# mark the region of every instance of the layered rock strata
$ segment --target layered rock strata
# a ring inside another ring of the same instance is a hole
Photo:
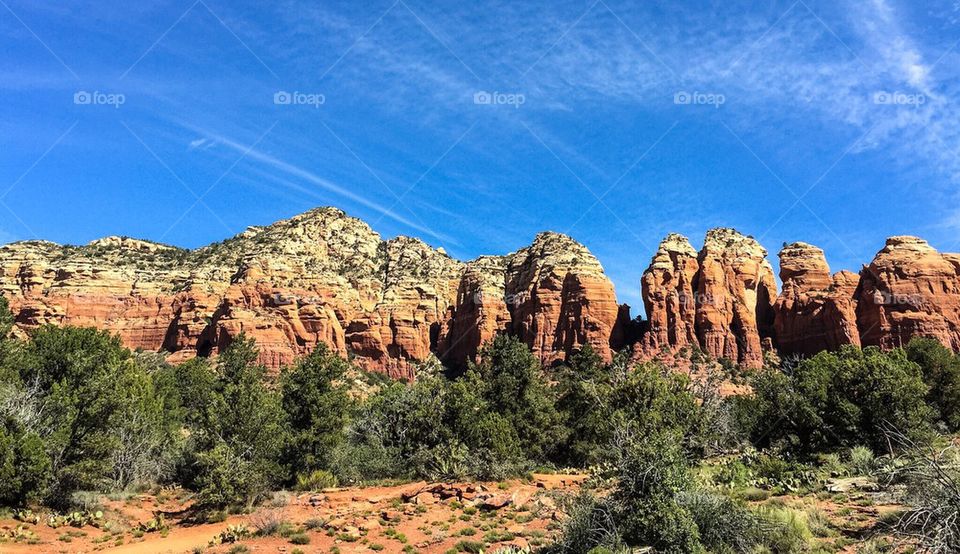
[[[530,247],[504,257],[485,257],[464,264],[414,238],[402,237],[384,241],[364,223],[333,208],[321,208],[266,227],[255,227],[223,242],[191,251],[124,237],[108,237],[80,247],[33,241],[0,246],[0,292],[9,299],[20,333],[44,324],[92,326],[118,333],[127,347],[170,352],[173,360],[218,353],[242,333],[257,341],[261,361],[273,369],[288,364],[323,341],[341,355],[353,357],[361,366],[400,378],[413,379],[416,365],[435,354],[457,364],[476,357],[478,346],[499,332],[515,332],[548,364],[589,343],[608,359],[618,313],[613,286],[594,257],[584,247],[565,236],[547,233],[539,236]]]
[[[879,251],[871,263],[862,269],[857,294],[857,322],[863,345],[872,345],[887,349],[906,345],[914,337],[922,336],[934,338],[956,351],[960,350],[960,254],[940,254],[924,240],[909,236],[898,236],[887,239],[885,247]]]
[[[860,340],[856,317],[856,291],[858,279],[856,274],[846,271],[839,272],[832,276],[822,250],[806,243],[799,242],[784,246],[779,254],[780,262],[780,277],[783,284],[781,293],[775,305],[775,333],[780,353],[810,355],[823,350],[835,350],[844,345],[860,345]]]
[[[649,318],[649,327],[642,340],[640,349],[644,356],[655,356],[664,351],[676,351],[685,347],[696,347],[716,358],[726,358],[747,367],[759,367],[763,361],[763,341],[772,339],[774,320],[773,303],[776,298],[776,285],[772,268],[766,258],[766,251],[753,238],[745,236],[732,229],[719,228],[708,231],[702,250],[698,254],[686,238],[679,235],[669,235],[661,244],[642,280],[643,296]]]
[[[223,242],[190,250],[124,237],[107,237],[83,246],[63,246],[39,240],[0,246],[0,292],[9,300],[20,335],[43,324],[93,326],[117,333],[128,347],[169,352],[173,361],[218,354],[242,333],[257,341],[261,362],[274,369],[294,361],[322,342],[362,366],[398,378],[413,379],[418,365],[434,356],[455,368],[479,357],[482,345],[500,333],[511,333],[525,342],[544,365],[553,365],[588,344],[608,361],[616,350],[632,344],[638,358],[695,349],[751,367],[762,365],[766,348],[777,347],[781,353],[808,355],[849,345],[902,346],[915,337],[933,337],[954,350],[960,350],[960,254],[941,254],[920,238],[893,236],[859,275],[845,271],[831,275],[822,249],[805,243],[786,244],[779,254],[782,289],[780,296],[764,249],[756,240],[730,229],[709,230],[699,253],[682,235],[670,234],[661,243],[640,283],[647,321],[631,320],[629,307],[618,304],[613,286],[597,259],[582,245],[559,233],[540,233],[530,246],[503,256],[484,256],[466,263],[409,236],[384,240],[366,224],[334,208],[320,208],[265,227],[254,227]]]

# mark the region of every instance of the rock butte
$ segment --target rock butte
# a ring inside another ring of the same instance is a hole
[[[170,352],[172,361],[218,353],[242,332],[258,342],[261,362],[274,369],[291,362],[322,342],[368,369],[384,372],[395,378],[413,379],[416,365],[433,355],[456,367],[475,357],[480,346],[499,332],[514,332],[548,365],[589,343],[607,360],[617,342],[619,309],[613,287],[596,258],[583,245],[555,232],[538,234],[532,245],[507,256],[487,256],[464,264],[414,238],[400,237],[385,241],[366,224],[333,208],[319,208],[266,227],[254,227],[223,242],[190,251],[130,238],[110,237],[82,246],[62,246],[38,240],[0,246],[0,290],[9,300],[21,332],[45,324],[92,326],[118,333],[127,347]]]
[[[10,300],[20,334],[43,324],[92,326],[118,333],[127,347],[170,352],[172,361],[217,354],[242,332],[257,341],[261,362],[276,370],[323,342],[365,368],[412,380],[419,364],[434,356],[457,368],[476,358],[482,344],[500,332],[518,335],[546,366],[562,361],[588,343],[607,361],[615,351],[631,345],[635,356],[646,359],[692,347],[752,367],[762,365],[764,349],[777,348],[784,353],[811,354],[849,344],[896,348],[916,336],[934,337],[955,350],[960,349],[960,255],[938,253],[921,238],[893,236],[859,276],[846,271],[831,275],[821,249],[805,243],[787,244],[779,254],[783,289],[779,296],[767,252],[757,241],[732,229],[711,229],[699,253],[683,235],[667,235],[642,277],[642,295],[648,320],[639,326],[629,320],[629,307],[618,305],[613,285],[596,258],[582,245],[562,234],[540,233],[529,246],[513,253],[460,262],[414,238],[399,237],[385,241],[366,224],[333,208],[319,208],[265,227],[255,227],[222,242],[191,251],[126,237],[108,237],[83,246],[63,246],[38,240],[0,246],[0,292]]]

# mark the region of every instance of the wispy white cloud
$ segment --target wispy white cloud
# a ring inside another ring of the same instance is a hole
[[[453,241],[450,237],[438,233],[422,225],[408,219],[360,194],[354,192],[346,187],[331,181],[303,167],[287,162],[244,144],[240,144],[234,140],[204,129],[190,128],[195,132],[202,135],[207,139],[231,149],[248,159],[256,161],[273,169],[279,171],[339,196],[354,203],[369,209],[387,218],[402,224],[414,230],[443,241]],[[275,179],[276,182],[289,186],[296,185],[292,181],[285,179]],[[298,187],[301,192],[306,189]]]

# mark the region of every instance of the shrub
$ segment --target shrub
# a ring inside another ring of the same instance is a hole
[[[336,449],[332,466],[336,468],[337,476],[346,481],[373,479],[389,477],[411,477],[424,472],[423,468],[410,463],[421,450],[435,448],[453,438],[448,425],[446,398],[449,388],[443,377],[425,377],[410,385],[396,382],[389,384],[367,399],[358,409],[354,420],[348,429],[349,442]]]
[[[297,533],[290,536],[289,540],[292,544],[301,545],[305,545],[310,544],[311,540],[309,536],[305,533]]]
[[[214,393],[205,408],[200,425],[196,461],[197,473],[194,484],[198,492],[195,507],[201,511],[243,504],[252,505],[280,481],[281,471],[279,460],[284,440],[283,416],[278,395],[267,388],[264,381],[265,367],[256,364],[257,352],[253,342],[241,335],[218,357],[218,374],[214,384]]]
[[[601,357],[588,345],[571,357],[569,364],[559,371],[557,408],[561,415],[567,435],[559,460],[563,464],[578,467],[586,467],[600,463],[607,459],[607,446],[612,439],[612,430],[609,424],[613,408],[611,401],[614,387],[613,379],[614,375],[612,366],[604,366]]]
[[[863,476],[872,475],[876,468],[876,458],[872,450],[863,446],[856,446],[851,449],[849,453],[849,462],[851,470],[857,475]]]
[[[269,510],[262,510],[257,512],[250,516],[249,520],[256,530],[256,533],[261,536],[271,536],[279,533],[290,525],[285,518],[282,510],[276,509]]]
[[[290,440],[285,450],[285,460],[292,473],[298,476],[321,470],[329,470],[333,452],[344,439],[344,431],[351,405],[343,379],[349,367],[348,363],[321,343],[306,357],[300,360],[291,368],[284,370],[281,379],[282,404],[291,433]]]
[[[767,534],[766,546],[774,552],[788,554],[803,552],[812,538],[812,534],[807,524],[804,514],[787,508],[780,508],[768,506],[759,508],[759,513],[769,530]]]
[[[942,451],[924,452],[902,437],[897,438],[910,449],[906,458],[907,464],[897,472],[904,475],[907,487],[906,500],[909,509],[901,515],[895,525],[897,534],[919,545],[919,550],[924,552],[943,553],[960,551],[960,465],[960,459],[954,446]]]
[[[483,554],[484,550],[484,543],[476,541],[463,540],[458,542],[454,547],[457,552],[466,552],[472,554]]]
[[[834,533],[828,516],[821,509],[812,506],[805,511],[805,516],[808,527],[813,535],[817,537],[829,537]]]
[[[696,525],[701,544],[712,552],[732,551],[737,552],[752,552],[755,547],[764,544],[766,537],[761,518],[742,505],[727,497],[702,491],[683,492],[679,497],[679,502],[690,514]]]
[[[25,430],[10,418],[5,418],[4,424],[0,426],[0,506],[22,506],[40,499],[44,493],[47,483],[51,477],[50,473],[51,461],[46,451],[46,446],[38,434]]]
[[[938,341],[930,338],[914,338],[906,348],[906,355],[909,360],[919,365],[922,371],[924,381],[929,388],[927,399],[930,404],[936,408],[939,417],[950,431],[957,431],[960,427],[960,358]]]
[[[346,481],[387,477],[423,477],[433,479],[459,479],[469,476],[485,479],[498,479],[517,474],[533,464],[546,462],[548,452],[557,449],[561,438],[559,415],[554,408],[552,396],[536,360],[527,347],[514,338],[499,337],[484,346],[484,363],[471,366],[460,378],[451,381],[440,375],[426,375],[411,385],[395,383],[385,386],[361,404],[348,431],[349,442],[333,452],[338,475]]]
[[[864,439],[873,450],[887,448],[885,429],[891,426],[901,430],[916,440],[929,441],[933,412],[924,402],[929,389],[922,380],[920,367],[909,360],[902,350],[883,352],[876,348],[843,347],[839,352],[824,352],[786,368],[790,374],[774,369],[763,370],[754,377],[753,386],[756,393],[754,408],[759,415],[759,422],[769,422],[754,429],[754,438],[760,448],[776,442],[791,450],[807,454],[860,444]]]
[[[624,545],[618,529],[614,507],[607,499],[600,499],[585,491],[581,491],[577,495],[567,499],[565,503],[565,510],[568,516],[564,522],[560,535],[556,542],[544,550],[549,553],[574,553],[591,552],[598,548],[618,549]]]
[[[296,486],[297,490],[304,491],[318,491],[327,488],[337,487],[337,478],[330,472],[326,470],[315,470],[305,475],[297,475]]]
[[[636,436],[627,437],[621,444],[617,468],[618,475],[617,484],[610,498],[616,505],[616,519],[624,540],[628,545],[648,545],[654,547],[658,552],[679,553],[703,552],[696,525],[689,511],[680,504],[679,499],[681,494],[690,490],[693,484],[682,448],[676,436],[660,434],[637,440]]]
[[[19,395],[10,414],[1,414],[6,435],[20,436],[18,448],[2,457],[18,459],[34,496],[43,496],[45,501],[58,508],[69,508],[72,492],[79,490],[103,490],[111,486],[122,487],[134,482],[159,478],[166,472],[162,462],[170,448],[175,429],[165,418],[164,400],[155,388],[150,375],[121,345],[118,337],[94,329],[46,326],[39,329],[15,356],[8,357],[3,380],[7,394]],[[36,471],[48,463],[49,469],[46,478]],[[50,462],[42,462],[43,452]],[[22,488],[26,481],[18,479]]]
[[[688,453],[698,449],[699,441],[695,438],[703,434],[706,420],[697,399],[690,390],[690,379],[657,363],[645,363],[637,366],[615,390],[611,403],[617,408],[611,421],[607,423],[608,427],[621,428],[624,432],[640,437],[659,435],[675,437]]]
[[[459,381],[461,392],[469,399],[471,395],[461,389],[465,386],[476,387],[490,415],[477,422],[476,430],[478,438],[491,428],[499,426],[495,441],[482,445],[502,455],[510,455],[513,451],[513,435],[518,440],[519,446],[530,460],[544,460],[556,450],[563,437],[560,415],[556,410],[552,393],[547,386],[539,361],[532,353],[528,346],[515,337],[501,334],[485,345],[479,354],[481,362],[475,365],[471,363],[466,380]],[[457,415],[461,421],[470,421],[469,414],[461,410]],[[494,413],[505,419],[505,426],[491,417]]]

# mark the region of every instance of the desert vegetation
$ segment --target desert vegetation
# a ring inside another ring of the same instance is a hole
[[[560,366],[544,370],[523,342],[500,335],[485,346],[478,362],[455,376],[434,363],[413,384],[372,378],[360,392],[352,384],[359,371],[322,346],[275,376],[258,364],[254,342],[241,337],[215,359],[198,358],[171,366],[160,355],[128,351],[111,334],[93,329],[42,327],[25,340],[12,338],[10,312],[0,305],[0,502],[8,516],[26,524],[70,525],[78,529],[103,517],[92,498],[152,489],[180,491],[193,521],[217,521],[276,501],[277,490],[316,491],[336,486],[395,483],[529,480],[532,474],[575,470],[587,476],[582,487],[556,498],[564,515],[532,546],[545,552],[598,554],[651,546],[656,552],[720,552],[958,551],[959,470],[952,437],[960,425],[960,360],[934,340],[915,340],[905,348],[887,352],[849,347],[807,358],[770,359],[762,370],[747,371],[688,352],[686,374],[659,362],[631,363],[625,353],[606,364],[587,347]],[[295,528],[258,512],[262,534],[287,533],[294,544],[307,544],[324,522]],[[482,551],[507,535],[489,520],[483,539],[465,526],[460,551]],[[30,529],[23,525],[1,532],[4,542],[31,542]],[[133,531],[141,534],[167,527],[160,512]],[[251,530],[226,529],[228,544],[247,537]],[[719,394],[720,383],[739,383],[742,394]],[[460,504],[465,522],[477,512]]]

